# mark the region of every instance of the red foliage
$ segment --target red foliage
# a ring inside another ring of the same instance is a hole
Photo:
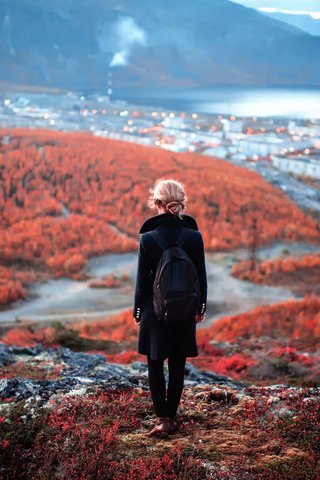
[[[127,432],[135,431],[140,427],[145,414],[146,407],[141,403],[137,405],[137,397],[133,390],[109,390],[104,392],[97,388],[96,394],[82,398],[69,396],[59,399],[57,404],[54,400],[40,432],[36,425],[30,425],[29,438],[27,445],[30,452],[31,435],[33,437],[31,463],[28,455],[23,455],[26,445],[22,449],[19,441],[23,443],[24,439],[17,436],[14,442],[2,442],[3,451],[0,457],[5,458],[6,471],[11,473],[12,478],[28,466],[30,475],[34,478],[47,478],[53,475],[71,479],[104,478],[119,480],[146,480],[151,478],[157,480],[172,480],[179,478],[183,468],[185,480],[191,480],[197,478],[197,471],[203,471],[200,460],[196,460],[191,456],[187,459],[181,456],[179,448],[174,452],[158,456],[149,456],[143,452],[136,458],[124,458],[123,445],[120,437]]]
[[[226,316],[216,321],[208,329],[202,329],[198,331],[199,340],[209,338],[218,341],[236,341],[239,337],[249,339],[258,338],[264,335],[273,338],[295,339],[303,341],[305,345],[316,347],[320,334],[320,299],[314,295],[310,295],[299,301],[294,299],[283,302],[270,305],[262,305],[249,312],[233,316]]]
[[[266,182],[257,173],[221,160],[194,154],[175,154],[163,150],[94,137],[88,133],[64,133],[52,131],[25,129],[0,129],[0,136],[9,137],[9,142],[3,142],[0,146],[0,164],[3,168],[0,192],[0,261],[5,268],[13,266],[10,293],[0,288],[0,304],[7,303],[24,295],[20,282],[34,281],[34,270],[45,276],[78,276],[88,258],[110,252],[136,251],[138,247],[138,231],[147,214],[147,196],[150,185],[157,179],[168,175],[179,178],[193,195],[187,212],[195,216],[203,236],[206,250],[232,250],[238,247],[250,245],[252,238],[252,225],[254,220],[258,220],[260,244],[266,244],[276,239],[319,241],[320,234],[315,220],[301,211],[283,193]]]
[[[302,271],[307,275],[309,271],[320,268],[320,255],[316,254],[310,254],[295,258],[288,257],[284,258],[279,258],[261,261],[257,261],[255,265],[255,269],[252,269],[252,260],[246,260],[233,265],[232,268],[232,275],[244,280],[249,280],[256,283],[267,283],[268,278],[277,273],[290,273]]]
[[[80,337],[101,340],[111,340],[117,342],[135,342],[137,338],[137,326],[134,322],[132,316],[132,310],[130,309],[118,314],[107,317],[104,321],[93,321],[89,323],[78,323],[76,322],[72,324],[72,328],[79,331]]]
[[[198,369],[213,371],[219,374],[226,375],[231,377],[235,379],[238,379],[242,377],[249,366],[259,363],[255,360],[246,355],[239,353],[238,354],[234,354],[228,357],[218,357],[206,355],[201,355],[190,360]]]
[[[12,328],[5,334],[1,337],[1,341],[7,345],[30,346],[30,347],[35,346],[38,342],[37,335],[33,332],[26,328],[18,327],[20,328]]]
[[[135,351],[127,351],[116,354],[108,354],[106,355],[107,361],[111,363],[122,364],[131,364],[136,361],[140,361],[144,362],[145,360],[145,356],[141,355]]]

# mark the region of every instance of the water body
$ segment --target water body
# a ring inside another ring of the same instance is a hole
[[[150,90],[114,90],[113,100],[124,100],[132,104],[144,106],[161,108],[167,110],[192,113],[235,115],[237,116],[278,117],[302,119],[320,119],[320,89],[292,88],[236,87],[222,87],[206,89],[171,89],[154,91]]]
[[[24,301],[20,300],[12,304],[9,309],[0,312],[0,331],[23,321],[29,321],[41,324],[47,324],[54,320],[64,321],[86,319],[102,319],[109,315],[115,314],[133,307],[133,299],[137,262],[137,253],[126,253],[122,254],[108,254],[90,259],[83,270],[92,278],[100,278],[111,273],[119,274],[126,273],[129,277],[128,283],[118,288],[90,288],[89,281],[76,281],[68,278],[52,279],[43,283],[35,283],[29,288],[30,298]],[[233,315],[250,310],[260,305],[284,301],[290,298],[299,298],[288,289],[254,284],[247,281],[242,281],[231,276],[231,268],[235,262],[248,258],[248,252],[244,249],[239,249],[232,252],[206,252],[206,258],[208,285],[208,295],[206,319],[203,324],[199,324],[199,328],[206,327],[219,318],[226,315]],[[285,249],[294,257],[314,252],[319,252],[319,246],[306,243],[293,243],[277,242],[270,246],[261,248],[259,252],[259,258],[271,259],[283,255]]]

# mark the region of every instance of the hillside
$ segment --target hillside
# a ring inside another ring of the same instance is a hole
[[[186,213],[195,216],[207,251],[230,251],[240,247],[250,248],[254,236],[258,235],[261,247],[277,240],[319,242],[320,234],[317,221],[304,213],[280,190],[269,184],[257,173],[224,161],[195,154],[174,154],[164,150],[95,137],[85,133],[63,133],[43,130],[1,129],[0,134],[0,180],[3,187],[0,191],[0,269],[3,280],[0,286],[0,304],[6,305],[27,295],[25,283],[65,276],[81,279],[86,278],[82,270],[88,259],[106,253],[138,251],[139,229],[145,219],[155,214],[147,206],[148,189],[158,177],[171,177],[180,179],[185,185],[190,197]]]
[[[106,91],[108,67],[112,66],[115,88],[135,88],[142,89],[208,87],[215,85],[292,85],[319,86],[320,70],[318,59],[320,39],[312,36],[298,28],[227,0],[203,0],[196,2],[181,0],[174,2],[165,0],[160,3],[146,0],[133,1],[125,0],[84,0],[80,2],[56,0],[48,2],[29,0],[2,0],[0,7],[0,21],[3,26],[0,44],[2,67],[0,80],[14,84],[82,90]]]

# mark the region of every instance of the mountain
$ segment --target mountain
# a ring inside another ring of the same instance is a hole
[[[265,15],[271,18],[281,21],[298,28],[311,35],[320,36],[320,19],[317,20],[309,15],[302,15],[278,13],[279,12],[273,13],[261,12]]]
[[[320,86],[320,65],[318,58],[320,39],[307,34],[299,29],[227,0],[182,0],[157,2],[153,0],[96,0],[53,0],[46,2],[39,0],[2,0],[0,6],[0,23],[2,31],[0,42],[1,73],[0,81],[42,87],[106,90],[108,71],[111,63],[115,86],[121,88],[168,88],[209,87],[215,85],[295,85]]]

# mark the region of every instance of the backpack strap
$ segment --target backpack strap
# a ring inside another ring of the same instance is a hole
[[[168,240],[163,238],[158,230],[154,230],[148,233],[158,244],[162,250],[164,250],[169,247],[167,246],[176,245],[182,247],[183,244],[188,234],[189,229],[185,228],[183,228],[179,233],[176,239],[174,240],[170,240],[168,243]]]

